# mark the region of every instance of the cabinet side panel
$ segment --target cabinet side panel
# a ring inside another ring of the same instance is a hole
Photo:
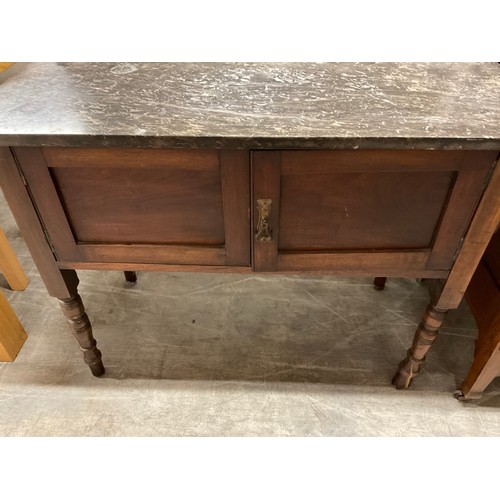
[[[451,268],[459,243],[467,228],[481,196],[486,178],[496,157],[496,151],[466,151],[461,163],[457,178],[455,183],[434,243],[432,253],[427,264],[428,269],[447,269]]]
[[[0,148],[0,183],[7,201],[19,227],[39,272],[50,295],[60,298],[68,298],[76,293],[78,282],[77,274],[71,270],[59,270],[54,256],[47,242],[42,225],[27,189],[23,182],[13,156],[8,148]]]

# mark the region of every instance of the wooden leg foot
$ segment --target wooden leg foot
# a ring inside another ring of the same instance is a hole
[[[464,382],[461,384],[460,389],[463,394],[463,399],[476,399],[480,398],[483,392],[492,381],[495,378],[500,375],[500,344],[494,345],[484,345],[483,348],[476,351],[474,360]]]
[[[386,282],[387,278],[385,277],[376,277],[374,280],[373,285],[376,290],[383,290],[385,287]]]
[[[421,365],[425,360],[426,355],[434,341],[445,317],[447,311],[436,308],[430,303],[423,316],[422,321],[418,327],[411,347],[407,352],[407,356],[399,365],[398,371],[392,379],[392,383],[397,389],[408,388],[415,376],[419,373]]]
[[[133,283],[137,282],[137,276],[135,271],[124,271],[125,278],[127,282]]]
[[[96,342],[92,334],[92,328],[87,314],[86,313],[80,296],[78,294],[68,299],[59,299],[60,305],[67,319],[73,334],[77,340],[83,353],[84,361],[89,367],[94,376],[100,376],[104,374],[105,370],[101,358],[101,352],[97,349]]]
[[[392,385],[397,389],[405,389],[409,387],[413,378],[417,375],[420,370],[420,365],[424,362],[425,358],[421,360],[417,360],[410,355],[411,349],[407,353],[407,357],[400,362],[397,373],[395,375],[392,380]]]

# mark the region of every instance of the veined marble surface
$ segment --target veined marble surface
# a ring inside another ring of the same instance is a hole
[[[500,66],[496,63],[115,63],[18,63],[0,76],[0,145],[133,146],[169,147],[290,148],[399,148],[500,149]]]

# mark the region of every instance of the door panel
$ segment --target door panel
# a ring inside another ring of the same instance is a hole
[[[490,152],[436,151],[290,151],[256,152],[252,156],[254,229],[255,236],[258,220],[257,199],[272,198],[271,228],[272,241],[254,241],[254,269],[258,271],[330,271],[347,274],[385,273],[396,276],[435,277],[446,276],[452,264],[455,253],[482,191],[482,187],[493,158]]]
[[[51,168],[50,172],[77,244],[81,243],[190,244],[223,245],[225,240],[222,206],[221,170],[218,165],[193,172],[185,167],[101,168],[86,167],[76,168]]]
[[[430,248],[440,216],[454,178],[454,172],[388,172],[312,174],[284,174],[281,179],[281,192],[279,247],[283,251],[372,249],[426,249]]]
[[[221,266],[226,265],[250,266],[249,209],[249,154],[244,151],[192,150],[145,150],[137,148],[96,149],[88,148],[15,148],[18,158],[58,259],[63,262],[96,262],[149,263]]]

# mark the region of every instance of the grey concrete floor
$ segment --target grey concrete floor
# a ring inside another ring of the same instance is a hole
[[[412,279],[391,279],[383,292],[374,291],[371,278],[359,278],[139,272],[137,285],[126,284],[121,272],[80,271],[80,289],[107,371],[103,379],[91,376],[55,299],[48,296],[17,227],[0,192],[0,222],[31,281],[24,292],[10,292],[2,275],[0,285],[30,336],[14,363],[0,363],[0,436],[500,436],[500,379],[494,382],[479,401],[459,402],[451,395],[466,374],[472,359],[476,326],[466,304],[451,312],[421,372],[408,391],[396,391],[389,383],[399,361],[403,358],[428,300],[427,290]]]

